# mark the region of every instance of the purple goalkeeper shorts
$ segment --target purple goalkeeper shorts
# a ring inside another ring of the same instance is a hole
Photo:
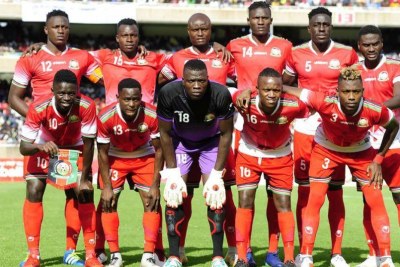
[[[192,167],[194,161],[198,161],[199,166],[202,174],[209,174],[214,166],[216,161],[217,156],[218,148],[217,146],[203,147],[203,149],[199,151],[187,151],[184,147],[179,145],[175,150],[176,156],[177,165],[180,169],[182,175],[188,174]]]

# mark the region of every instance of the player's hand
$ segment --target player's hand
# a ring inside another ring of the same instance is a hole
[[[243,89],[237,97],[236,101],[236,105],[237,109],[241,112],[247,113],[248,108],[249,106],[251,95],[251,89],[245,89],[244,91]]]
[[[224,47],[224,46],[217,42],[213,42],[213,48],[217,53],[218,57],[221,57],[222,59],[225,63],[229,63],[230,61],[234,59],[234,58],[231,52]]]
[[[40,51],[42,46],[46,44],[42,42],[38,43],[36,43],[32,44],[24,51],[23,52],[21,56],[21,57],[30,56],[35,54]]]
[[[371,178],[370,181],[370,185],[374,185],[374,189],[382,189],[383,180],[382,173],[381,164],[375,163],[377,162],[372,162],[367,168],[367,175]]]
[[[58,147],[53,141],[49,141],[44,144],[38,145],[37,147],[39,151],[44,152],[47,154],[51,157],[58,155],[59,151]]]
[[[186,184],[182,178],[179,168],[167,168],[162,171],[160,171],[161,177],[167,179],[166,184],[164,190],[164,198],[168,207],[175,208],[182,204],[183,198],[187,198],[187,189]]]
[[[145,204],[145,206],[150,208],[151,211],[158,211],[158,209],[160,201],[160,192],[159,185],[155,184],[153,184],[150,188],[149,192],[147,192],[147,200]]]
[[[101,195],[102,207],[102,211],[107,213],[112,212],[115,205],[115,195],[112,188],[110,187],[106,187],[102,190]]]
[[[149,53],[149,52],[144,45],[139,45],[138,48],[139,55],[139,59],[144,59]]]
[[[224,184],[224,182],[222,178],[223,176],[223,171],[217,171],[213,168],[212,170],[208,178],[208,179],[204,185],[203,192],[203,197],[205,197],[206,201],[206,205],[207,205],[213,210],[217,209],[221,209],[226,200],[226,194]]]

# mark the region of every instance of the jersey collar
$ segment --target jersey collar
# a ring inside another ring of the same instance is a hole
[[[257,95],[255,99],[256,105],[256,107],[258,111],[261,115],[265,115],[265,114],[259,107],[259,101],[260,103],[259,95]],[[268,114],[268,116],[272,116],[273,115],[277,112],[281,105],[281,99],[279,98],[276,106],[274,110],[271,114]]]
[[[357,110],[352,116],[353,117],[357,116],[361,111],[363,106],[364,98],[362,98],[359,104],[359,106]],[[337,106],[338,104],[338,110],[339,108],[340,112],[346,116],[346,115],[341,108],[340,102],[338,98]]]
[[[323,53],[321,54],[324,55],[325,55],[329,53],[332,49],[335,43],[334,42],[331,38],[330,41],[331,41],[329,46],[327,50]],[[310,40],[308,44],[309,45],[309,49],[316,55],[318,55],[318,51],[317,53],[312,46],[312,40]]]
[[[55,54],[48,49],[46,45],[43,45],[41,48],[41,50],[45,51],[45,52],[54,56],[56,56]],[[67,45],[66,48],[64,51],[62,51],[61,55],[64,55],[69,49],[69,48]]]
[[[199,53],[195,50],[193,46],[191,46],[190,48],[189,46],[189,51],[194,54],[196,55],[200,55],[200,53]],[[208,48],[210,49],[205,53],[205,55],[209,55],[213,53],[214,53],[214,51],[213,47]]]
[[[122,121],[125,121],[123,122],[127,123],[123,117],[120,107],[119,102],[116,106],[116,109],[118,114]],[[142,107],[140,106],[134,119],[132,122],[135,122],[139,116],[139,115],[141,111]]]
[[[379,64],[372,70],[376,70],[378,69],[385,63],[387,59],[385,55],[383,53],[381,57]],[[365,60],[363,60],[362,63],[363,69],[367,71],[371,69],[368,69],[365,65]]]
[[[248,37],[250,41],[251,42],[255,45],[257,46],[259,45],[254,39],[251,33],[250,35],[249,33]],[[269,34],[269,36],[267,40],[264,44],[264,46],[268,45],[271,41],[273,39],[273,35],[271,34]]]

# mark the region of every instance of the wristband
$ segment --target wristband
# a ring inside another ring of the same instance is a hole
[[[373,161],[374,163],[379,164],[381,165],[383,161],[384,158],[385,157],[379,154],[378,154],[374,157]]]

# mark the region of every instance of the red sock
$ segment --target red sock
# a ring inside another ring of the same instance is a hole
[[[397,209],[398,213],[398,223],[400,227],[400,204],[396,204]]]
[[[367,244],[369,248],[369,255],[374,256],[376,256],[379,251],[377,244],[376,236],[373,229],[371,221],[371,211],[369,207],[366,203],[364,203],[363,214],[363,222],[365,235],[367,240]]]
[[[231,189],[227,189],[229,190],[226,190],[226,202],[224,207],[226,211],[226,215],[224,228],[226,236],[228,246],[231,247],[235,247],[236,245],[235,223],[236,212],[236,208],[235,203],[234,203]]]
[[[181,225],[181,232],[179,247],[184,247],[185,245],[186,236],[189,222],[192,214],[192,208],[191,204],[192,202],[193,194],[189,194],[183,201],[183,205],[182,203],[184,214],[184,219]]]
[[[75,250],[76,248],[81,228],[81,222],[79,218],[78,204],[78,200],[72,198],[70,199],[66,199],[65,208],[66,231],[66,250],[71,250],[71,249]]]
[[[40,236],[41,226],[43,218],[43,207],[42,202],[31,202],[25,198],[23,209],[23,220],[26,238],[28,247],[30,254],[35,255],[39,255],[39,250]]]
[[[278,218],[279,228],[282,235],[282,237],[284,248],[284,255],[285,257],[284,262],[285,262],[289,260],[294,260],[294,241],[295,223],[293,214],[292,210],[288,212],[278,212],[277,216]]]
[[[79,203],[78,207],[79,213],[79,217],[82,225],[86,255],[91,255],[95,253],[95,234],[96,220],[95,207],[93,203]]]
[[[298,197],[296,209],[296,219],[298,232],[299,244],[300,248],[302,245],[302,217],[309,198],[310,186],[300,185],[298,187]]]
[[[328,188],[328,184],[323,183],[319,182],[310,182],[310,189],[309,200],[305,209],[302,219],[303,226],[302,231],[302,237],[303,237],[301,250],[301,254],[312,255],[313,248],[315,242],[316,234],[318,230],[320,218],[320,210],[325,200],[325,198]]]
[[[251,209],[237,208],[235,223],[236,227],[236,244],[238,256],[238,258],[247,261],[246,256],[250,236],[251,226],[253,222],[253,217],[254,211]]]
[[[331,238],[332,246],[332,255],[337,254],[342,254],[342,245],[344,228],[345,220],[345,208],[343,200],[343,189],[338,190],[328,190],[327,194],[329,202],[328,217],[330,225]]]
[[[161,251],[163,252],[164,250],[163,244],[162,227],[162,210],[161,205],[158,210],[159,216],[159,227],[157,239],[155,247],[156,250]]]
[[[119,238],[118,234],[119,226],[119,219],[118,212],[114,212],[108,213],[103,212],[101,216],[101,219],[103,227],[105,238],[107,240],[108,246],[109,244],[110,253],[119,252]]]
[[[153,253],[155,250],[155,245],[157,241],[158,232],[160,225],[159,226],[160,218],[160,213],[152,212],[145,212],[143,215],[143,220],[142,220],[144,232],[145,241],[144,246],[144,252],[147,253],[145,252]]]
[[[250,231],[248,241],[247,248],[250,249],[251,249],[251,242],[252,232],[253,224],[251,223],[250,227]],[[253,211],[251,215],[252,217],[251,219],[253,223],[255,214],[254,212],[255,208],[255,204],[253,204],[253,206],[252,211]],[[236,226],[236,223],[235,224]]]
[[[100,200],[97,207],[96,214],[96,245],[95,247],[96,251],[104,251],[105,249],[105,236],[103,228],[101,216],[102,214],[102,201]]]
[[[268,224],[269,241],[269,245],[268,252],[270,252],[274,253],[278,251],[279,235],[280,231],[279,230],[278,216],[278,212],[275,206],[275,204],[272,196],[268,196],[268,201],[267,206],[266,213]]]
[[[390,256],[390,225],[388,215],[385,207],[381,190],[374,189],[373,186],[367,185],[363,185],[362,189],[365,199],[371,210],[371,220],[374,231],[375,232],[381,257],[384,256]]]

